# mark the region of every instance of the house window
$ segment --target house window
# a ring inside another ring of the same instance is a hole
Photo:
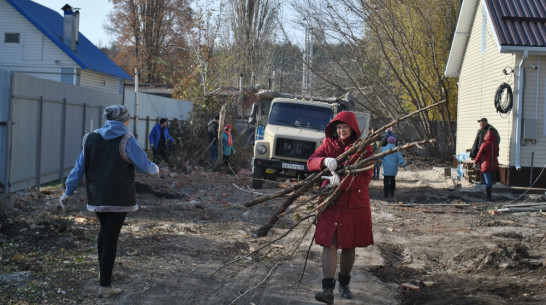
[[[61,72],[60,81],[63,83],[71,84],[75,84],[74,78],[75,74],[74,72],[74,68],[61,68]]]
[[[76,69],[75,80],[75,85],[79,85],[78,86],[80,85],[81,73],[81,69]]]
[[[20,43],[20,33],[5,33],[5,38],[4,42],[7,43]]]

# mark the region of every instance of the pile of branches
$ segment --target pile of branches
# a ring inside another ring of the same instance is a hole
[[[266,236],[270,230],[280,218],[292,213],[302,205],[301,204],[289,209],[294,202],[304,194],[311,194],[312,199],[322,196],[321,202],[317,204],[311,214],[297,217],[298,222],[296,226],[304,220],[313,217],[316,219],[324,209],[334,202],[341,192],[340,187],[347,179],[352,179],[354,174],[368,170],[373,168],[374,161],[392,153],[414,147],[421,148],[425,145],[434,143],[436,139],[429,139],[405,144],[365,158],[366,147],[376,141],[380,140],[387,129],[418,113],[439,105],[446,102],[445,100],[416,111],[396,120],[395,120],[368,134],[365,139],[360,139],[348,150],[336,158],[338,164],[342,163],[349,157],[355,154],[359,157],[355,163],[344,167],[335,172],[344,178],[337,187],[324,188],[317,191],[312,189],[322,180],[322,176],[327,175],[330,171],[326,168],[319,172],[314,172],[305,179],[276,193],[258,197],[244,204],[247,207],[251,207],[278,197],[287,196],[278,209],[272,216],[269,222],[258,229],[254,234],[257,238]]]

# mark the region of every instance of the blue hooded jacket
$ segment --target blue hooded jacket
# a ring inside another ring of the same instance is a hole
[[[382,160],[383,176],[396,176],[398,172],[398,165],[405,167],[406,165],[405,161],[401,153],[398,151],[385,156],[379,159]],[[390,143],[380,149],[380,152],[388,151],[388,150],[397,147],[393,144]]]
[[[157,149],[160,140],[161,130],[161,124],[157,123],[153,128],[149,136],[149,141],[153,148],[153,149]],[[170,134],[166,125],[163,129],[163,131],[165,139],[165,145],[167,149],[168,143],[168,142],[175,143],[174,139]]]

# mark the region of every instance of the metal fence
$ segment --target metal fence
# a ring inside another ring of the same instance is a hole
[[[138,141],[146,149],[148,134],[158,118],[163,117],[171,119],[187,120],[193,103],[128,91],[123,95],[41,79],[18,73],[0,71],[0,134],[0,192],[8,193],[58,180],[63,180],[71,170],[77,157],[81,150],[81,141],[84,135],[102,126],[104,122],[103,109],[112,104],[125,104],[132,115],[128,130],[139,136]],[[135,118],[135,109],[139,111]]]

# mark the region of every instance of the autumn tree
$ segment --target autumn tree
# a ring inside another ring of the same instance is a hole
[[[125,69],[129,74],[133,73],[134,69],[138,68],[140,79],[144,82],[158,83],[165,82],[165,77],[173,73],[174,64],[184,54],[186,42],[180,33],[187,30],[179,26],[185,24],[191,17],[191,10],[188,0],[109,0],[114,4],[114,9],[109,15],[109,21],[105,28],[116,37],[116,43],[119,51],[114,61]]]
[[[185,48],[186,54],[177,64],[177,71],[171,75],[174,86],[173,94],[176,98],[185,99],[200,99],[208,94],[218,86],[219,70],[221,70],[221,58],[217,49],[217,44],[222,26],[222,17],[224,4],[223,0],[217,1],[197,1],[197,7],[191,20],[180,20],[184,24],[179,24],[179,28],[183,28],[187,29],[184,33],[185,40],[187,44]]]
[[[434,149],[439,150],[447,156],[454,150],[454,134],[450,122],[455,121],[455,104],[456,89],[452,80],[446,79],[443,75],[448,56],[460,6],[460,0],[369,0],[326,0],[318,2],[309,0],[293,0],[291,5],[301,15],[300,26],[308,27],[316,38],[316,44],[331,60],[320,66],[313,64],[312,68],[314,80],[322,83],[321,87],[329,86],[333,89],[341,89],[354,92],[358,98],[360,107],[371,112],[373,117],[390,120],[443,99],[448,100],[444,107],[420,113],[418,119],[410,122],[420,138],[428,138],[442,135],[442,141],[438,141]],[[433,122],[440,122],[442,132],[437,132]]]

